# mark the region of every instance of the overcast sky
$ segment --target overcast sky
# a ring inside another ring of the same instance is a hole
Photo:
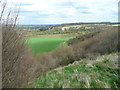
[[[19,7],[19,3],[21,3],[21,8],[19,16],[20,24],[56,24],[65,23],[82,22],[99,22],[106,21],[117,22],[118,20],[118,1],[120,0],[9,0],[10,3],[12,3],[12,5],[17,4]]]

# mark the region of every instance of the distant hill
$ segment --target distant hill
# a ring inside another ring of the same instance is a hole
[[[27,24],[29,25],[25,24],[21,24],[17,26],[31,26],[29,27],[38,26],[59,26],[63,25],[61,26],[68,25],[76,25],[89,24],[120,24],[120,21],[119,23],[117,22],[79,22],[75,23],[69,23],[55,24]]]
[[[76,23],[65,23],[60,25],[75,25],[88,24],[120,24],[120,23],[116,22],[80,22]]]

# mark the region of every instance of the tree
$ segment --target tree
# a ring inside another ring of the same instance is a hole
[[[14,12],[14,9],[12,9],[7,12],[7,10],[8,10],[6,6],[7,6],[7,2],[3,1],[5,0],[0,0],[0,6],[2,10],[0,13],[0,24],[2,32],[2,82],[3,88],[13,88],[20,87],[24,85],[30,81],[33,75],[34,70],[33,72],[34,61],[32,57],[31,52],[30,54],[28,48],[26,48],[25,43],[25,39],[24,41],[22,37],[22,33],[19,33],[19,35],[15,29],[18,16],[20,7],[18,10]]]

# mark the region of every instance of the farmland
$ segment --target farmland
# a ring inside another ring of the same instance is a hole
[[[34,38],[36,37],[33,38],[31,37],[26,40],[28,40],[28,44],[31,49],[33,54],[35,55],[39,53],[48,52],[53,50],[58,47],[59,47],[59,45],[72,38],[74,37],[38,37]]]

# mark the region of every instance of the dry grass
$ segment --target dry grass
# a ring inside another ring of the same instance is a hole
[[[70,64],[67,66],[61,67],[53,70],[47,73],[47,74],[40,77],[32,84],[27,87],[32,88],[120,88],[118,75],[120,70],[118,66],[118,54],[116,53],[114,53],[112,54],[100,56],[93,60],[85,59],[81,61],[77,61],[72,64]]]

